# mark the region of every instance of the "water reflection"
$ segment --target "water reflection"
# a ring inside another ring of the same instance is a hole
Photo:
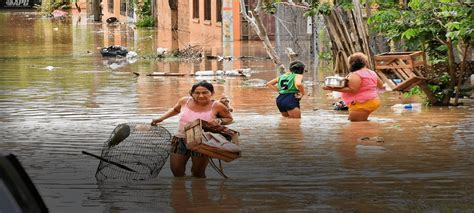
[[[97,205],[96,201],[100,201],[103,206],[104,212],[121,212],[125,211],[142,212],[152,212],[158,210],[168,212],[172,210],[171,208],[167,207],[168,200],[161,199],[161,197],[166,197],[170,196],[169,192],[165,189],[169,186],[158,182],[129,182],[127,183],[115,182],[98,183],[98,188],[100,193],[98,197],[91,196],[85,204],[88,206],[93,206]],[[156,196],[158,193],[162,196]]]
[[[212,170],[208,171],[208,180],[174,179],[167,163],[157,178],[150,182],[124,183],[97,186],[94,176],[97,160],[81,156],[81,149],[100,154],[101,147],[117,124],[128,122],[146,122],[163,113],[176,103],[177,98],[187,95],[192,84],[199,80],[190,74],[201,70],[251,68],[251,79],[270,80],[277,75],[270,60],[234,60],[223,63],[216,61],[170,61],[144,57],[154,55],[161,38],[159,32],[151,29],[135,29],[125,26],[110,26],[89,22],[85,15],[80,19],[74,15],[71,20],[53,20],[28,13],[1,13],[0,21],[0,32],[0,151],[17,155],[52,212],[117,211],[185,211],[195,207],[205,210],[266,211],[278,210],[313,211],[367,211],[396,212],[419,211],[450,211],[467,212],[474,209],[474,170],[473,166],[474,110],[469,102],[465,107],[439,107],[423,108],[419,111],[392,111],[391,106],[399,102],[397,92],[381,93],[382,105],[370,118],[370,122],[354,123],[347,121],[347,113],[332,110],[331,104],[318,84],[308,88],[312,95],[302,99],[302,120],[282,118],[275,105],[275,94],[268,88],[244,85],[245,78],[234,77],[213,80],[217,96],[226,95],[231,98],[236,122],[229,127],[241,133],[242,157],[223,166],[230,180],[225,180]],[[112,44],[121,44],[143,56],[136,62],[126,64],[113,71],[100,55],[99,48]],[[259,57],[266,56],[260,42],[236,42],[233,47],[234,58],[249,55]],[[179,72],[187,75],[181,77],[146,76],[153,72]],[[175,133],[178,121],[176,116],[161,125]],[[328,73],[306,73],[305,80],[312,80],[316,83]],[[359,141],[365,137],[370,138],[381,136],[385,142]],[[207,53],[218,54],[218,47],[212,47]],[[50,66],[54,69],[43,69]]]
[[[301,119],[291,119],[283,117],[280,117],[277,129],[274,130],[275,135],[271,136],[276,138],[269,140],[274,142],[274,147],[287,151],[287,153],[292,154],[294,158],[298,159],[304,153],[305,149],[305,136],[302,130],[301,125]],[[284,155],[280,157],[285,157]]]
[[[227,189],[224,181],[206,181],[205,179],[187,178],[175,178],[172,182],[170,206],[177,212],[187,212],[191,211],[204,212],[219,212],[224,210],[227,211],[235,211],[243,208],[240,196],[233,195],[231,190]],[[214,184],[216,185],[209,185]]]
[[[338,149],[340,155],[342,159],[342,164],[347,167],[352,167],[360,165],[366,165],[360,160],[375,154],[382,153],[387,149],[383,146],[385,145],[385,140],[390,140],[389,138],[385,139],[386,134],[383,134],[381,127],[382,123],[371,121],[373,122],[349,122],[341,126],[341,130],[340,145]]]

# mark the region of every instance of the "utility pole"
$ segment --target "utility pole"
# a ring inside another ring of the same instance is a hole
[[[92,13],[94,17],[94,21],[99,22],[101,21],[101,15],[102,13],[100,4],[101,2],[101,0],[92,0]]]

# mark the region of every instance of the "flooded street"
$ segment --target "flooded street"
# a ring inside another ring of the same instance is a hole
[[[458,107],[424,107],[420,110],[393,110],[391,106],[400,102],[397,92],[386,92],[381,95],[382,106],[370,118],[370,122],[349,123],[346,111],[334,111],[331,106],[333,102],[319,86],[320,79],[332,73],[323,69],[316,74],[312,72],[305,74],[305,79],[315,85],[306,85],[310,95],[302,99],[302,120],[282,119],[275,105],[276,94],[269,89],[248,84],[244,77],[206,78],[214,82],[217,97],[225,94],[230,97],[235,121],[230,127],[240,132],[242,157],[230,163],[224,163],[224,172],[230,179],[225,179],[208,166],[207,179],[173,178],[167,162],[156,179],[134,182],[98,183],[94,177],[99,161],[94,158],[81,154],[82,150],[98,154],[114,128],[120,123],[135,122],[149,123],[175,104],[178,97],[186,96],[193,83],[202,79],[188,75],[197,71],[206,70],[252,68],[251,79],[269,80],[277,76],[270,60],[235,60],[223,63],[216,60],[197,62],[178,62],[174,60],[157,60],[151,57],[164,40],[159,38],[160,33],[150,29],[134,29],[124,25],[114,26],[95,24],[83,17],[74,16],[64,20],[46,18],[25,12],[12,13],[0,12],[0,153],[15,154],[31,178],[51,212],[234,212],[299,211],[324,212],[474,212],[474,108],[471,103]],[[124,46],[141,56],[135,61],[103,59],[98,49],[114,44]],[[236,42],[233,46],[235,56],[266,56],[260,42]],[[177,115],[162,123],[172,134],[177,130],[178,120]],[[177,72],[187,74],[182,77],[168,77],[146,76],[154,72]],[[222,50],[210,43],[205,48],[210,54],[219,55]],[[383,142],[375,142],[374,137],[383,138]]]

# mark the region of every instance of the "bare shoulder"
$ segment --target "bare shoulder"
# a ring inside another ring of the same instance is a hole
[[[361,78],[358,73],[352,72],[354,73],[350,73],[347,77],[349,80],[354,79],[354,80],[358,79],[362,79]]]
[[[227,106],[226,106],[221,102],[217,100],[214,100],[214,106],[217,110],[221,111],[219,110],[226,110],[227,108]]]
[[[188,102],[191,97],[186,96],[184,97],[183,97],[178,100],[178,104],[181,105],[186,104],[186,102]]]

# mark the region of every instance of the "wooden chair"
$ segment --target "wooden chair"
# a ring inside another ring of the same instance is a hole
[[[393,91],[407,91],[413,87],[419,84],[426,79],[421,73],[418,68],[426,66],[426,62],[423,51],[417,51],[413,52],[396,52],[384,53],[374,56],[375,64],[375,68],[377,73],[382,80],[390,86]]]

